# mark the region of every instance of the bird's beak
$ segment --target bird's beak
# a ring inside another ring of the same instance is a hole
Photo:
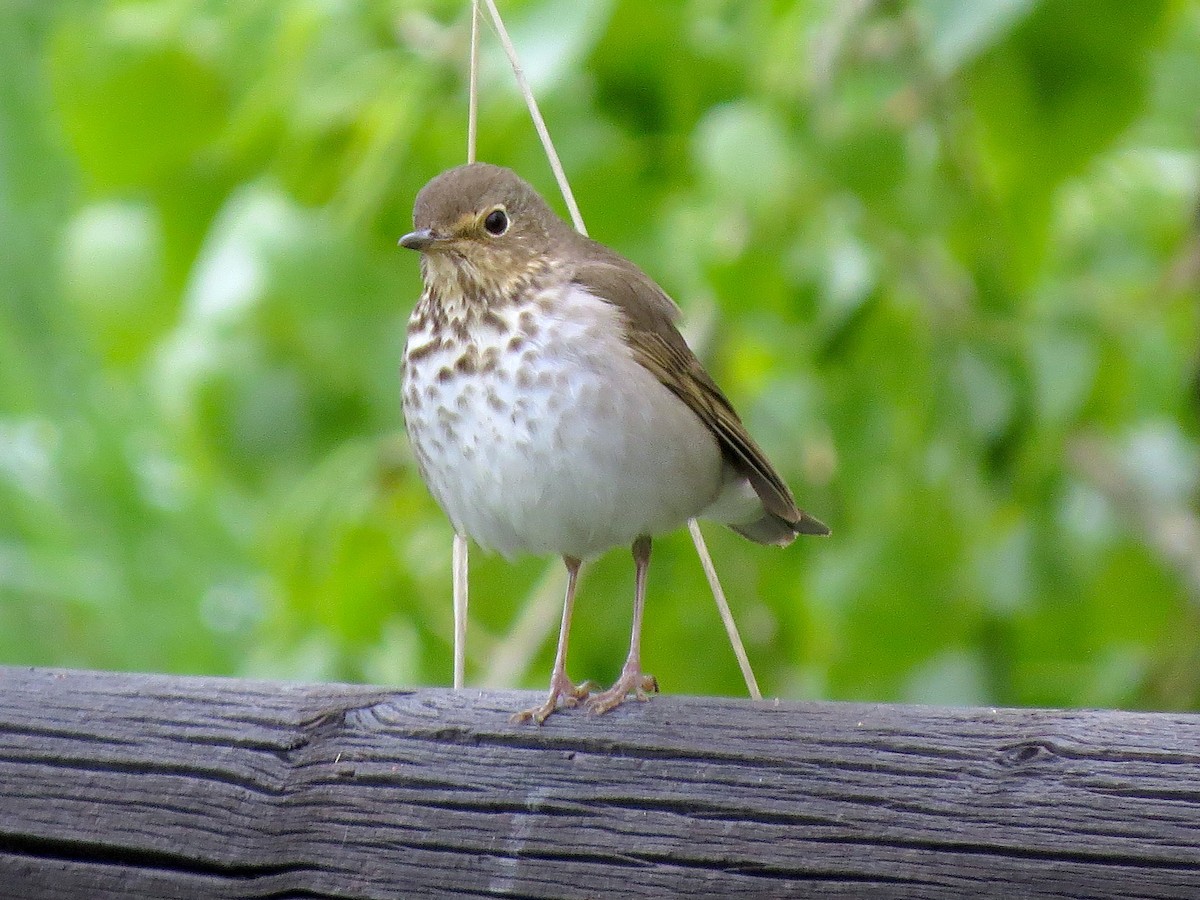
[[[436,235],[429,229],[422,229],[407,234],[401,237],[398,242],[398,246],[408,249],[420,251],[425,251],[440,243],[443,239]]]

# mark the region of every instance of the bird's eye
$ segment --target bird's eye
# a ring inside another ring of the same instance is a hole
[[[496,209],[488,214],[484,221],[484,227],[492,236],[499,236],[504,234],[507,230],[509,226],[509,220],[504,210],[500,209]]]

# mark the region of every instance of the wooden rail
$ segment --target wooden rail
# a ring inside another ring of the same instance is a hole
[[[509,712],[538,698],[535,694],[283,684],[221,679],[0,668],[0,898],[117,898],[716,897],[1200,897],[1200,717],[1191,715],[774,702],[664,696],[596,718],[571,710],[538,727],[510,725]]]

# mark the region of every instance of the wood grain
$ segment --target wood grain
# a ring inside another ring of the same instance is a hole
[[[541,728],[509,724],[509,713],[538,699],[530,693],[433,690],[401,691],[342,685],[295,685],[236,680],[0,668],[0,898],[72,898],[745,897],[1200,897],[1200,716],[1099,711],[965,709],[734,700],[665,696],[597,718],[574,711],[555,716]]]

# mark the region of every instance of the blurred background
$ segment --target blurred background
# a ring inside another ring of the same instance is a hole
[[[834,527],[830,540],[802,539],[787,550],[754,546],[713,525],[705,529],[765,692],[791,698],[1200,709],[1200,7],[1170,0],[813,0],[809,2],[500,0],[593,236],[637,261],[682,304],[688,335],[807,509]],[[0,663],[447,685],[451,669],[450,528],[419,480],[401,428],[398,371],[405,322],[420,289],[416,255],[395,249],[422,183],[465,158],[467,3],[392,0],[7,0],[0,12],[0,557]],[[508,562],[473,551],[468,682],[545,687],[562,583],[554,561]],[[745,694],[686,531],[656,542],[642,658],[667,692]],[[632,561],[619,549],[591,566],[577,605],[570,669],[574,678],[614,679],[626,652],[632,592]],[[514,167],[563,208],[494,33],[483,27],[480,158]]]

